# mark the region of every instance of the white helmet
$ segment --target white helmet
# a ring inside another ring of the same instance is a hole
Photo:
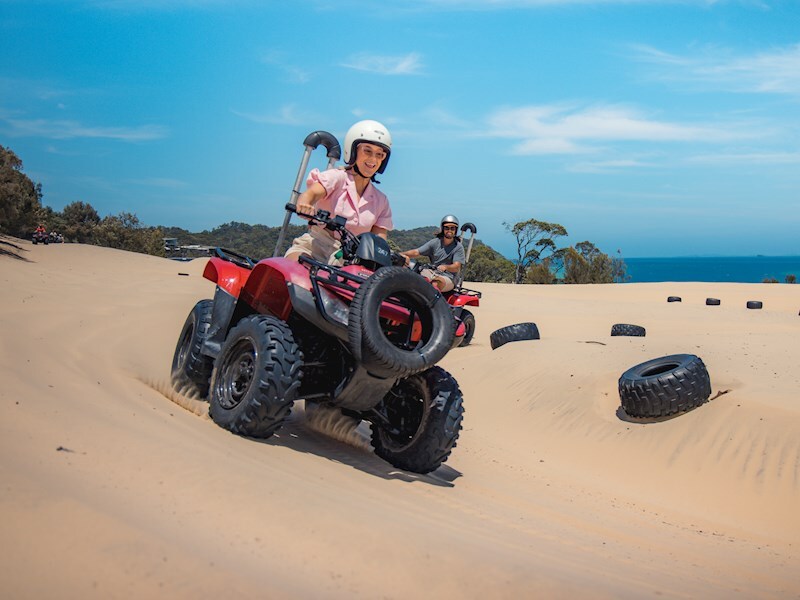
[[[383,173],[388,163],[391,152],[392,139],[390,134],[382,123],[372,120],[365,120],[355,123],[348,131],[344,140],[344,163],[348,165],[355,163],[356,153],[356,148],[359,142],[366,142],[380,146],[386,151],[387,155],[378,169],[376,173]]]

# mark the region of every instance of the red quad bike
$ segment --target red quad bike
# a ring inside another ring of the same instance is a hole
[[[466,230],[470,232],[467,248],[465,254],[465,262],[456,280],[454,289],[443,294],[453,311],[455,317],[463,323],[465,328],[465,333],[459,344],[460,348],[469,345],[473,338],[475,331],[475,316],[464,306],[479,306],[479,301],[481,297],[481,292],[462,287],[463,275],[468,262],[477,228],[473,223],[465,223],[461,228],[462,235]]]
[[[219,247],[206,266],[203,276],[216,284],[214,299],[199,301],[188,316],[179,337],[172,364],[172,380],[177,390],[209,398],[211,418],[219,425],[239,435],[267,439],[285,422],[296,399],[340,408],[344,414],[371,423],[371,442],[376,454],[397,468],[424,474],[436,469],[448,458],[459,436],[464,409],[462,392],[452,374],[435,365],[466,334],[464,324],[456,320],[446,300],[424,278],[401,265],[405,259],[391,252],[385,239],[367,232],[356,237],[345,228],[345,219],[319,210],[310,222],[324,226],[342,241],[343,266],[328,265],[304,256],[297,262],[277,256],[258,261]],[[296,212],[291,201],[285,209]]]

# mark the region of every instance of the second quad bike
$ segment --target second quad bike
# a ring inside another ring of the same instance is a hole
[[[214,298],[198,302],[188,316],[179,337],[171,366],[175,388],[209,400],[211,418],[219,425],[245,437],[267,438],[280,428],[297,399],[338,408],[345,414],[371,423],[371,443],[376,454],[398,468],[419,473],[434,471],[448,458],[459,436],[464,410],[462,393],[454,376],[435,364],[464,339],[467,330],[443,296],[420,275],[402,266],[404,258],[391,252],[385,239],[368,232],[355,236],[345,228],[345,219],[319,210],[310,223],[325,228],[341,240],[342,265],[327,264],[303,256],[298,262],[277,256],[256,262],[247,256],[219,248],[205,266],[204,277],[217,284]],[[286,211],[296,212],[291,201]]]

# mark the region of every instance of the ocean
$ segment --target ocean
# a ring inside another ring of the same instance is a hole
[[[783,284],[787,275],[795,275],[800,281],[800,256],[753,256],[749,257],[679,257],[657,258],[625,258],[630,283],[674,281],[761,283],[766,279],[774,279]]]

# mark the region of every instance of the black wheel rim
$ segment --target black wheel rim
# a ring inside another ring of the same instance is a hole
[[[419,376],[400,381],[389,393],[388,402],[385,401],[385,411],[392,428],[391,432],[384,430],[384,438],[387,447],[395,451],[401,450],[408,446],[415,438],[422,424],[428,404],[427,390]]]
[[[226,357],[221,369],[221,376],[218,386],[220,405],[223,409],[229,410],[234,408],[240,404],[247,394],[255,378],[256,367],[258,356],[254,343],[248,339],[243,339],[236,343]]]

